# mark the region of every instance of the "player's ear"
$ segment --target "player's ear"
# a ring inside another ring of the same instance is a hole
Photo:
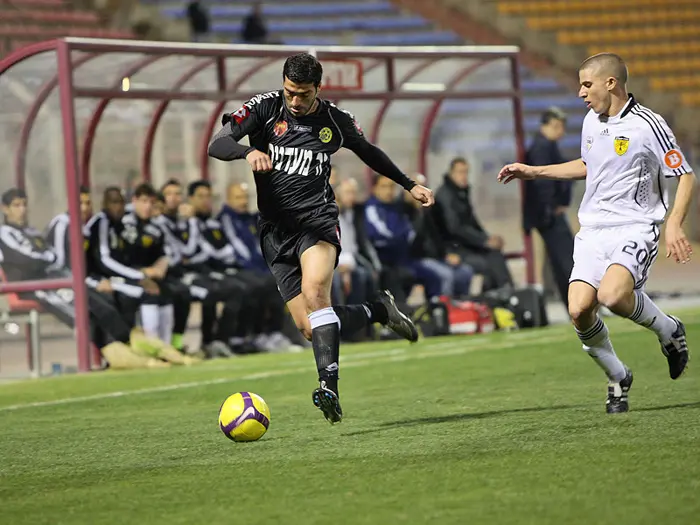
[[[617,79],[614,77],[609,77],[606,81],[606,87],[608,91],[611,91],[616,87],[617,83]]]
[[[316,91],[316,96],[319,96],[320,92],[321,94],[322,87],[322,83],[321,83],[317,86]]]

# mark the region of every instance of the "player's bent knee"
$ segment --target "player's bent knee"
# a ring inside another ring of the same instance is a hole
[[[308,311],[311,312],[316,311],[330,306],[330,293],[325,285],[312,283],[313,284],[302,285],[302,294],[306,303]]]
[[[594,310],[596,305],[594,303],[582,301],[575,302],[570,300],[569,305],[569,313],[570,317],[574,323],[577,326],[584,321],[593,315]]]
[[[597,295],[597,299],[600,304],[610,309],[614,309],[619,305],[625,301],[631,292],[628,287],[622,284],[612,283],[608,284],[604,283],[598,291]]]

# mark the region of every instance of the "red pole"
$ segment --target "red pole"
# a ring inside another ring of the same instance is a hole
[[[71,218],[69,226],[70,244],[70,253],[72,264],[75,316],[75,330],[78,355],[78,369],[82,372],[88,371],[90,362],[89,355],[90,344],[88,314],[87,293],[85,282],[85,262],[84,258],[82,229],[79,199],[79,168],[77,154],[75,113],[74,100],[73,71],[71,61],[71,51],[68,42],[62,41],[57,44],[59,80],[59,90],[62,119],[64,143],[64,153],[69,214]]]
[[[525,134],[523,122],[522,95],[520,88],[519,65],[519,59],[517,54],[510,59],[511,67],[512,88],[517,93],[513,98],[514,126],[517,156],[518,162],[523,162],[525,158]],[[526,278],[528,284],[534,284],[535,280],[533,243],[531,235],[524,233],[524,257],[526,261]],[[521,207],[525,197],[525,189],[524,182],[520,180]]]

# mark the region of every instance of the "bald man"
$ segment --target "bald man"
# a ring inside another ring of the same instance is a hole
[[[250,212],[249,201],[249,186],[244,183],[233,183],[228,186],[226,203],[222,208],[219,217],[230,240],[234,246],[238,260],[243,268],[269,274],[268,267],[261,253],[258,231],[258,214]]]
[[[580,95],[590,110],[583,121],[581,158],[567,163],[535,167],[518,163],[504,166],[498,176],[499,181],[507,183],[515,179],[586,180],[586,191],[579,209],[580,230],[575,238],[574,265],[569,282],[569,313],[584,349],[605,372],[609,379],[606,407],[608,413],[628,412],[628,395],[633,379],[632,372],[616,355],[606,326],[597,313],[599,304],[655,333],[667,360],[671,379],[679,378],[689,362],[685,328],[680,320],[661,311],[643,290],[650,270],[659,250],[660,226],[666,221],[665,237],[666,255],[679,263],[689,262],[692,251],[682,227],[690,205],[696,178],[664,118],[637,102],[627,90],[628,70],[622,58],[612,53],[603,53],[587,58],[579,67]],[[667,185],[673,179],[677,184],[673,209],[667,214],[668,192]]]

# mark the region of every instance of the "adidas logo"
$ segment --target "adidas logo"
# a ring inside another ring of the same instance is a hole
[[[609,132],[608,128],[606,128],[599,134],[602,136],[609,136]]]

